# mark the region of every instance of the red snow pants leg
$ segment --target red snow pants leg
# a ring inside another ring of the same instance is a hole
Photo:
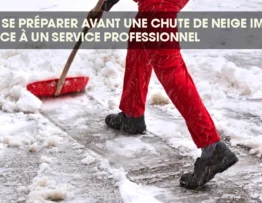
[[[134,117],[139,117],[144,114],[149,82],[153,68],[158,78],[170,99],[184,118],[193,140],[198,148],[202,148],[207,146],[220,140],[213,121],[202,101],[191,77],[188,71],[179,49],[147,49],[148,44],[145,43],[137,44],[139,42],[130,42],[126,60],[126,65],[122,96],[119,109],[129,116]],[[177,9],[176,5],[173,5],[175,1],[163,3],[169,0],[160,0],[162,3],[154,3],[150,6],[146,5],[147,10],[155,12],[162,10],[166,10],[171,11]],[[145,4],[139,3],[139,9],[140,11],[145,8]],[[176,12],[170,12],[169,17],[176,18]],[[132,49],[134,45],[136,49]]]

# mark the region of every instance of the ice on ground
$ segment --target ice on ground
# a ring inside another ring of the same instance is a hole
[[[0,160],[3,158],[4,154],[4,148],[5,148],[3,144],[0,142]]]
[[[139,185],[135,183],[130,181],[126,176],[126,173],[123,168],[116,169],[111,167],[107,159],[103,159],[105,158],[98,156],[96,157],[99,163],[98,168],[99,169],[106,172],[102,175],[107,175],[111,180],[111,178],[115,181],[115,185],[119,188],[121,197],[122,197],[124,203],[142,203],[146,202],[155,203],[159,203],[161,202],[156,199],[157,194],[164,191],[163,190],[163,189],[156,187],[144,186],[140,183]]]
[[[182,127],[184,129],[182,132],[181,129],[181,125],[176,125],[175,123],[171,122],[167,122],[158,118],[157,118],[150,114],[149,116],[148,114],[149,119],[147,119],[147,123],[149,132],[154,132],[158,137],[164,141],[171,147],[179,150],[179,153],[183,156],[189,156],[195,158],[199,157],[201,154],[201,150],[196,147],[190,136],[189,132],[185,131],[186,130],[185,127]]]
[[[120,156],[122,156],[130,158],[138,156],[144,153],[150,153],[157,154],[157,153],[154,147],[151,145],[142,141],[141,140],[140,138],[128,137],[119,137],[121,138],[116,138],[112,141],[110,140],[106,142],[106,146],[109,151],[113,151]]]

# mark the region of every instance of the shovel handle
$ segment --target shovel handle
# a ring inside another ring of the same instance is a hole
[[[82,43],[82,41],[80,37],[79,39],[75,45],[66,63],[62,73],[58,81],[56,90],[55,95],[55,96],[59,96],[63,87],[65,80],[66,77],[72,63],[76,55],[76,54],[80,47]],[[101,10],[101,9],[103,5],[105,0],[98,0],[98,1],[95,7],[92,9],[91,14],[89,13],[87,17],[87,19],[100,17],[100,15],[102,15],[103,10]],[[87,27],[86,27],[81,31],[85,34],[84,35],[88,32],[89,28]]]

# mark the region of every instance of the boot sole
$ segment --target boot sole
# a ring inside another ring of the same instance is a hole
[[[127,133],[132,135],[141,134],[145,134],[146,130],[146,127],[138,129],[139,130],[135,129],[131,129],[126,127],[127,128],[123,127],[123,129],[122,127],[123,131]]]
[[[111,128],[115,130],[122,130],[127,133],[132,135],[141,134],[145,134],[146,132],[146,127],[139,129],[140,130],[134,129],[136,130],[132,129],[123,127],[123,126],[119,128],[120,127],[114,127],[116,126],[112,125],[111,124],[106,122],[106,125]]]
[[[108,124],[106,125],[112,129],[117,130],[122,130],[127,133],[132,135],[141,134],[146,134],[146,127],[145,129],[135,130],[134,131],[129,129],[126,129],[122,127],[123,128],[118,128],[114,126]]]

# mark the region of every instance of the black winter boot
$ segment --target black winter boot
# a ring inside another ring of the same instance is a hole
[[[211,157],[206,159],[201,158],[197,158],[196,163],[195,161],[194,172],[192,173],[187,173],[181,176],[180,181],[180,185],[188,189],[197,189],[197,188],[202,186],[214,178],[217,173],[221,173],[226,170],[233,165],[238,162],[238,159],[234,153],[227,147],[225,143],[221,142],[217,143],[216,147]]]
[[[126,132],[130,134],[143,134],[146,130],[146,126],[145,122],[144,115],[138,118],[129,117],[127,116],[122,112],[121,112],[117,114],[112,114],[108,115],[105,119],[105,122],[109,127],[120,130],[121,129]]]

